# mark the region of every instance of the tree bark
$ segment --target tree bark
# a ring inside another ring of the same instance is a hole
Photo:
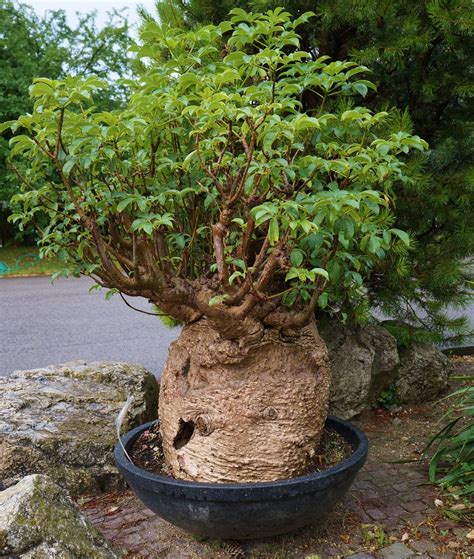
[[[329,387],[329,364],[326,346],[318,333],[314,322],[297,330],[280,330],[256,324],[247,336],[236,340],[223,338],[211,327],[205,318],[185,327],[177,341],[171,344],[169,355],[161,381],[159,412],[165,459],[173,475],[178,478],[206,482],[255,482],[291,478],[304,473],[317,447],[327,414]]]

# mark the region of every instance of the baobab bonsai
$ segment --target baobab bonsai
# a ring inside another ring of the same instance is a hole
[[[376,261],[408,244],[407,234],[392,227],[393,181],[407,181],[402,154],[427,147],[419,137],[388,131],[386,112],[373,114],[355,104],[373,85],[361,77],[367,70],[351,62],[335,62],[300,50],[296,27],[311,14],[293,20],[281,8],[263,15],[233,10],[230,21],[189,32],[148,22],[135,53],[142,67],[138,78],[125,81],[131,91],[126,108],[119,112],[97,112],[91,94],[105,84],[93,77],[67,77],[63,82],[39,78],[31,87],[34,111],[4,125],[16,133],[11,142],[12,161],[23,187],[14,221],[37,225],[43,254],[61,256],[71,272],[92,276],[99,285],[133,297],[143,297],[184,325],[178,340],[172,344],[162,377],[159,413],[165,459],[174,477],[217,482],[277,480],[302,474],[311,461],[327,416],[330,376],[327,351],[315,325],[318,309],[337,311],[339,293],[364,298],[363,284]],[[319,99],[317,108],[306,111],[307,96]]]

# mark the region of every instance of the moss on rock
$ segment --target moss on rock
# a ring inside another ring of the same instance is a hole
[[[18,483],[0,493],[0,555],[18,555],[24,558],[56,557],[67,558],[92,557],[96,559],[118,559],[118,555],[106,541],[98,530],[94,528],[82,514],[63,489],[51,481],[47,476],[35,474],[25,477]]]

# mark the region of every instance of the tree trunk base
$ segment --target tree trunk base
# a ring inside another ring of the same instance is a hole
[[[165,458],[174,477],[205,482],[256,482],[290,478],[303,474],[314,455],[327,415],[329,387],[329,365],[326,347],[313,324],[296,331],[256,328],[253,335],[237,340],[224,339],[203,319],[184,328],[178,340],[171,344],[169,355],[161,381],[159,412]]]

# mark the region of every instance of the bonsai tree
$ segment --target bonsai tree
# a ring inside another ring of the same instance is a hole
[[[371,91],[360,103],[373,111],[391,109],[393,131],[402,130],[418,134],[430,143],[430,151],[424,154],[415,153],[408,162],[412,176],[417,178],[412,184],[393,184],[394,192],[399,195],[395,211],[396,227],[408,231],[413,247],[406,255],[392,254],[381,263],[366,285],[372,307],[379,307],[386,315],[397,319],[398,325],[387,326],[401,344],[405,340],[459,343],[473,335],[468,319],[458,314],[472,299],[474,242],[472,181],[473,143],[472,122],[473,106],[472,85],[473,79],[472,2],[465,0],[428,1],[422,0],[382,2],[378,0],[223,0],[161,0],[155,4],[160,20],[184,27],[220,22],[226,19],[229,7],[238,7],[248,11],[262,11],[281,6],[296,16],[312,8],[317,14],[299,28],[302,50],[315,51],[336,60],[349,59],[369,67],[371,80],[377,85],[377,91]],[[344,308],[349,316],[358,315],[358,310],[348,301]],[[312,96],[308,92],[306,107],[312,108]],[[315,107],[320,103],[318,97],[314,96]],[[152,17],[142,10],[143,18]]]
[[[189,32],[150,22],[142,29],[137,55],[143,66],[140,77],[127,83],[132,90],[126,109],[120,112],[97,112],[91,95],[103,85],[98,79],[70,77],[62,81],[37,79],[29,92],[35,101],[33,113],[3,125],[15,131],[10,155],[28,160],[30,168],[23,176],[22,211],[13,217],[18,223],[35,223],[37,214],[47,214],[49,226],[40,231],[43,254],[63,256],[72,272],[93,276],[99,285],[132,296],[143,297],[184,325],[178,340],[172,344],[162,377],[159,413],[165,459],[174,476],[208,482],[247,482],[287,478],[304,473],[317,447],[327,414],[330,377],[327,350],[316,329],[315,312],[319,308],[336,308],[340,291],[364,298],[364,283],[375,263],[393,251],[404,250],[409,237],[393,227],[391,181],[405,181],[403,157],[410,149],[426,149],[425,142],[406,133],[385,134],[384,114],[355,106],[355,99],[374,86],[360,76],[367,70],[351,62],[331,61],[300,50],[296,27],[311,16],[307,13],[294,21],[281,8],[262,15],[235,9],[231,21]],[[318,107],[306,113],[303,100],[309,90],[321,100]]]

